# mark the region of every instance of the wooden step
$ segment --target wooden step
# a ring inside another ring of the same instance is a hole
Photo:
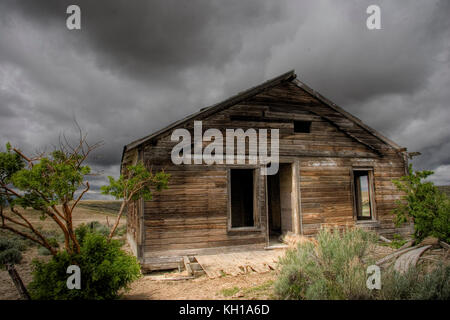
[[[195,257],[191,256],[192,257],[185,256],[183,257],[184,265],[185,269],[187,270],[189,275],[193,275],[194,277],[199,276],[205,274],[205,272],[201,266],[196,260]]]

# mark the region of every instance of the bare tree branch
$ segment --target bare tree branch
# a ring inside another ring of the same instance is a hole
[[[86,186],[87,186],[85,190],[83,190],[83,191],[79,196],[76,201],[75,201],[70,209],[72,211],[84,195],[90,188],[89,182],[86,182]]]

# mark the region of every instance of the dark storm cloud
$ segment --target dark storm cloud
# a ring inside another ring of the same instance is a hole
[[[286,71],[295,68],[300,79],[409,150],[424,153],[414,161],[419,168],[436,169],[435,182],[450,184],[449,131],[450,71],[449,67],[450,29],[450,1],[376,1],[382,9],[382,30],[370,31],[365,27],[366,9],[374,1],[256,1],[209,1],[205,0],[179,1],[10,1],[0,2],[0,142],[9,141],[30,152],[57,143],[60,134],[76,137],[75,118],[93,141],[104,140],[104,146],[95,152],[89,161],[95,170],[104,174],[91,178],[94,194],[107,175],[117,175],[123,145],[150,133],[201,108]],[[79,4],[82,12],[82,30],[70,31],[65,27],[66,9],[69,4]]]
[[[15,0],[8,3],[10,9],[30,19],[42,28],[64,26],[66,17],[65,10],[71,4],[78,4],[82,9],[82,32],[73,32],[60,28],[68,42],[77,50],[88,54],[93,52],[98,66],[142,80],[172,80],[182,71],[200,66],[207,66],[219,68],[232,59],[242,46],[241,33],[247,29],[272,22],[282,16],[282,7],[267,1],[252,0],[248,1],[234,0],[227,1],[225,6],[223,1],[198,0],[182,1],[177,0],[155,1],[122,0],[110,1],[73,1],[69,0],[35,1],[19,1]]]

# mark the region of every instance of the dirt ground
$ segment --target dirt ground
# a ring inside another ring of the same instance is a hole
[[[182,300],[186,299],[199,300],[230,299],[254,299],[263,300],[272,298],[273,281],[276,279],[276,271],[271,271],[266,273],[253,273],[236,276],[226,276],[213,279],[209,279],[206,275],[190,280],[168,281],[155,281],[150,279],[151,276],[145,276],[132,284],[130,291],[123,296],[124,299],[131,299],[174,300]]]

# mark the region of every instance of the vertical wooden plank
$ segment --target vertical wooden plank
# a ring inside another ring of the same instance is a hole
[[[297,158],[292,165],[292,187],[294,191],[293,194],[293,204],[292,204],[294,219],[294,233],[299,234],[303,234],[302,226],[301,207],[301,200],[300,187],[299,174],[300,168],[299,164],[299,160]]]
[[[227,229],[230,230],[231,230],[232,226],[231,219],[232,214],[231,211],[232,210],[231,205],[231,173],[230,168],[225,169],[227,170]]]
[[[266,243],[267,248],[270,244],[270,236],[269,231],[270,233],[269,218],[269,212],[268,193],[268,180],[267,175],[264,175],[264,187],[265,191],[264,196],[265,196],[264,200],[265,202],[266,222],[265,231]]]
[[[369,185],[369,189],[370,195],[369,194],[370,199],[370,203],[372,212],[372,219],[378,221],[378,216],[376,208],[376,200],[375,185],[374,172],[374,168],[370,168],[372,169],[368,170]]]
[[[137,211],[138,216],[139,224],[139,235],[137,235],[137,241],[139,241],[138,245],[137,246],[137,258],[140,262],[144,260],[145,252],[145,221],[144,217],[145,211],[145,203],[143,198],[141,197],[139,200],[138,213]],[[139,150],[139,160],[143,165],[144,163],[144,153],[141,147]]]
[[[283,234],[286,231],[293,231],[293,219],[292,196],[293,189],[292,182],[292,164],[288,163],[287,165],[280,166],[279,176],[280,178],[280,193],[281,215],[281,230]]]

